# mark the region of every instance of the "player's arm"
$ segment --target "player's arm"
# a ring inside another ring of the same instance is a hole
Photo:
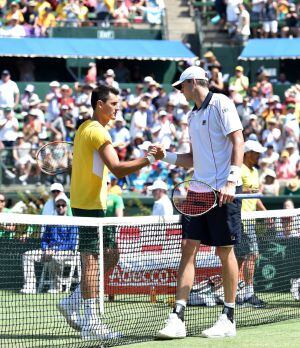
[[[163,161],[174,165],[179,166],[186,168],[191,168],[194,166],[193,163],[193,157],[192,146],[190,146],[190,152],[188,153],[182,154],[178,154],[174,152],[169,152],[164,150],[163,147],[156,144],[157,145],[150,146],[149,149],[155,148],[157,152],[155,156]]]
[[[147,156],[133,160],[129,161],[120,161],[116,152],[113,146],[110,142],[107,142],[101,146],[98,151],[101,158],[109,169],[117,178],[121,178],[137,171],[144,167],[149,165],[150,161]],[[153,149],[147,153],[152,155],[157,152]],[[154,157],[151,161],[155,161]]]
[[[260,199],[258,199],[256,205],[256,210],[263,211],[267,210],[263,203]]]

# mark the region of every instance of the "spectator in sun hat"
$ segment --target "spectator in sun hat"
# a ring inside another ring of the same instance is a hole
[[[85,82],[86,84],[95,83],[97,82],[97,66],[95,62],[90,62],[88,66],[88,69],[87,73],[85,77]]]
[[[260,178],[261,182],[261,186],[260,190],[263,195],[268,196],[278,196],[280,187],[279,183],[276,177],[276,174],[274,170],[268,168],[264,173],[265,174],[261,177]]]
[[[283,180],[291,179],[295,177],[296,177],[296,167],[292,165],[291,164],[289,158],[289,153],[287,150],[283,150],[277,163],[275,169],[276,174],[278,179],[285,179]]]
[[[275,164],[276,164],[279,158],[279,153],[275,151],[274,150],[274,145],[271,143],[266,143],[265,145],[267,149],[263,156],[263,158],[267,159],[269,162],[269,167],[273,169],[275,168]]]
[[[289,153],[289,158],[291,165],[291,166],[295,166],[297,168],[300,159],[299,154],[299,152],[297,147],[297,143],[292,142],[288,142],[285,146],[285,150]]]
[[[173,206],[170,199],[167,194],[168,189],[167,185],[163,180],[159,179],[155,180],[157,181],[154,181],[153,185],[149,186],[148,189],[152,194],[154,198],[154,204],[152,210],[152,215],[155,216],[164,216],[173,215]]]
[[[72,90],[67,84],[63,84],[61,87],[61,96],[58,100],[60,109],[63,105],[66,105],[71,109],[75,108],[74,107],[74,99],[72,96]]]
[[[13,16],[21,25],[24,21],[24,17],[19,5],[17,1],[12,1],[9,6],[9,10],[6,13],[5,17],[6,23],[9,23]]]
[[[141,132],[143,133],[146,131],[147,127],[147,118],[148,114],[147,113],[148,105],[145,101],[141,101],[139,104],[138,109],[134,113],[131,120],[130,129],[130,135],[132,139],[134,139],[136,135],[136,134]]]
[[[50,197],[46,202],[42,210],[41,214],[44,215],[57,215],[57,212],[55,208],[55,201],[58,196],[62,194],[64,194],[64,188],[62,184],[57,182],[50,185]],[[66,215],[72,216],[71,210],[70,207],[69,199],[67,199],[68,210],[68,214]]]
[[[126,123],[124,119],[120,110],[119,110],[116,116],[115,123],[114,121],[114,126],[110,129],[109,133],[110,133],[112,139],[112,143],[117,153],[120,160],[125,160],[125,159],[127,152],[127,147],[129,146],[131,138],[130,139],[130,134],[129,130],[125,127]]]
[[[236,66],[235,69],[235,75],[229,78],[229,87],[234,87],[236,92],[242,96],[243,97],[244,97],[248,94],[247,93],[249,86],[249,81],[248,77],[244,75],[244,68],[241,66]]]
[[[270,143],[272,143],[274,147],[274,148],[276,152],[279,148],[279,143],[281,136],[281,131],[279,127],[278,128],[278,123],[276,119],[274,118],[272,118],[268,120],[267,124],[267,128],[263,131],[262,136],[262,140],[263,144]]]
[[[284,118],[283,128],[285,140],[286,144],[288,142],[295,142],[295,143],[299,142],[300,129],[299,128],[299,123],[296,116],[295,111],[295,104],[291,103],[290,102],[287,106],[287,113],[285,119]]]
[[[109,86],[111,86],[119,90],[119,84],[116,80],[115,82],[115,74],[113,69],[108,69],[104,75],[104,82]]]
[[[60,97],[61,99],[60,87],[60,83],[57,81],[53,81],[49,84],[50,90],[46,95],[45,100],[47,103],[48,101],[47,120],[48,122],[52,122],[60,113],[59,102]]]
[[[243,96],[243,101],[241,104],[237,105],[237,111],[238,113],[243,126],[244,127],[248,122],[250,118],[250,115],[254,113],[252,108],[249,102],[249,98],[250,97],[246,96],[244,98]]]
[[[208,70],[213,66],[219,67],[221,70],[221,65],[214,53],[212,51],[208,51],[204,53],[203,57],[204,63],[204,67],[203,65],[204,70]]]
[[[42,123],[40,119],[39,118],[40,110],[35,108],[29,110],[26,122],[25,122],[23,127],[23,131],[25,138],[26,141],[31,141],[32,137],[36,135],[38,137],[42,130]]]
[[[26,185],[26,181],[30,175],[32,166],[37,162],[33,159],[31,151],[32,147],[32,145],[24,140],[24,136],[23,132],[18,132],[17,135],[16,143],[13,150],[13,156],[19,180],[21,181],[23,185]]]
[[[30,84],[27,84],[24,90],[24,92],[21,97],[21,102],[22,110],[27,111],[28,111],[30,107],[29,102],[32,98],[38,98],[37,94],[35,93],[34,92],[35,88],[34,85]]]
[[[281,36],[285,38],[286,37],[299,37],[299,16],[297,12],[296,6],[294,3],[290,3],[289,6],[288,12],[285,16],[285,23],[281,30]]]
[[[3,111],[4,117],[0,121],[0,143],[1,143],[7,148],[13,148],[15,141],[17,137],[17,133],[19,129],[19,124],[18,120],[15,116],[13,109],[9,107],[5,107]],[[11,160],[12,154],[10,149],[10,151],[9,155],[11,163]]]

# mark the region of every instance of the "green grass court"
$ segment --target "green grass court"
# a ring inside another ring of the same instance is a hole
[[[147,347],[212,347],[300,347],[300,321],[296,319],[300,314],[300,302],[294,301],[289,293],[263,293],[259,296],[270,304],[265,309],[243,308],[238,308],[236,312],[236,319],[239,325],[244,327],[238,330],[238,337],[234,339],[210,340],[199,337],[201,330],[211,325],[215,320],[220,312],[221,306],[209,307],[189,307],[186,316],[189,332],[196,337],[173,341],[153,341],[153,336],[162,326],[170,310],[166,302],[168,296],[158,296],[158,301],[155,305],[149,302],[149,296],[135,295],[124,295],[116,296],[116,301],[105,304],[107,323],[116,331],[122,331],[126,337],[118,343],[127,344],[134,342],[146,342],[127,346],[132,348]],[[51,295],[46,293],[35,295],[24,295],[11,291],[0,291],[1,306],[0,311],[0,347],[10,348],[21,347],[100,347],[101,343],[95,346],[95,342],[82,342],[79,333],[69,328],[57,310],[56,305],[64,295]],[[279,320],[286,320],[275,324],[248,327],[260,323],[269,323]],[[114,342],[110,342],[111,347]]]

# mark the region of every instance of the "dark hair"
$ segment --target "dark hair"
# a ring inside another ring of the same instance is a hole
[[[116,88],[102,84],[100,85],[92,91],[91,100],[91,104],[94,111],[96,109],[97,101],[100,100],[104,102],[106,102],[108,99],[110,93],[117,95],[119,95],[119,91]]]

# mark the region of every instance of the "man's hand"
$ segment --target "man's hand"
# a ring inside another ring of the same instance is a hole
[[[219,207],[220,207],[224,204],[232,202],[235,196],[235,190],[236,186],[234,182],[232,182],[228,181],[225,186],[220,189],[219,194]]]
[[[164,158],[165,156],[165,151],[162,145],[158,144],[153,144],[149,146],[148,150],[148,154],[150,154],[154,156],[156,160],[160,160]]]

